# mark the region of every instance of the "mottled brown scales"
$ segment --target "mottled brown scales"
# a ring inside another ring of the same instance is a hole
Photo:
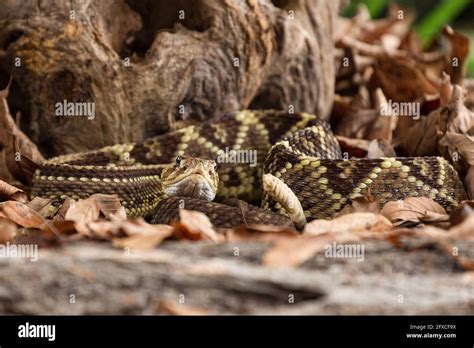
[[[42,165],[34,177],[32,195],[53,198],[58,204],[66,195],[78,198],[84,198],[95,193],[117,194],[132,216],[143,215],[148,216],[163,196],[159,177],[164,164],[173,163],[178,155],[182,155],[218,161],[219,150],[257,151],[257,166],[252,166],[248,163],[218,163],[217,171],[221,180],[218,192],[219,197],[236,197],[250,201],[256,201],[261,197],[260,182],[262,163],[271,146],[269,139],[278,139],[285,135],[296,125],[304,127],[315,122],[316,116],[266,111],[259,112],[243,111],[238,113],[223,116],[214,120],[148,139],[142,143],[109,146],[98,150],[52,158]],[[57,180],[57,177],[87,178],[83,181],[67,182]],[[150,188],[157,191],[155,195],[149,194]],[[236,139],[241,139],[240,144],[236,143]],[[219,133],[221,137],[225,134],[224,139],[219,138]],[[112,180],[119,179],[119,183]]]
[[[342,160],[339,146],[327,123],[309,114],[291,114],[273,111],[243,111],[205,122],[198,126],[192,126],[148,139],[142,143],[109,146],[99,150],[53,158],[42,165],[35,175],[32,195],[52,198],[58,203],[66,197],[83,198],[95,193],[117,194],[131,216],[154,216],[154,221],[161,221],[154,209],[165,196],[160,176],[164,167],[175,161],[177,156],[187,156],[216,161],[219,179],[217,198],[234,197],[253,203],[261,198],[261,177],[263,172],[272,174],[286,183],[299,199],[308,219],[332,217],[354,198],[363,196],[368,188],[381,203],[411,196],[424,196],[432,198],[449,210],[465,197],[465,192],[456,172],[446,160],[436,157],[363,159]],[[225,150],[256,151],[257,159],[256,167],[246,163],[227,161],[219,157],[220,152]],[[199,207],[217,222],[220,216],[239,222],[235,210],[226,210],[217,205],[206,203]],[[285,210],[264,193],[262,205],[284,215]],[[171,213],[172,201],[167,201],[168,216],[175,216],[176,212]]]
[[[151,219],[151,223],[170,224],[174,221],[179,220],[179,207],[184,205],[184,208],[191,210],[205,211],[211,222],[215,225],[224,228],[231,228],[238,225],[251,224],[260,224],[265,223],[280,226],[286,226],[293,228],[292,222],[287,218],[279,214],[247,204],[241,201],[241,205],[230,205],[193,199],[186,199],[183,204],[182,198],[176,197],[171,197],[163,200],[159,203]]]
[[[275,144],[270,151],[264,165],[264,172],[272,174],[284,182],[296,195],[301,203],[308,220],[319,218],[331,218],[353,199],[364,195],[368,188],[380,203],[412,197],[423,196],[431,198],[439,203],[449,211],[467,196],[456,171],[445,159],[438,157],[394,158],[366,159],[368,158],[345,160],[341,159],[339,145],[329,129],[325,128],[326,136],[324,140],[326,151],[321,150],[319,133],[320,127],[312,127],[297,132]],[[263,206],[284,213],[279,204],[265,194],[263,200]],[[305,150],[308,138],[314,146]]]

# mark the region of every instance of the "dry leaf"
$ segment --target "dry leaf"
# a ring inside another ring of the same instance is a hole
[[[70,206],[65,215],[65,220],[73,221],[78,224],[85,225],[90,222],[98,220],[100,215],[100,210],[98,205],[95,199],[89,198],[73,202]]]
[[[440,141],[440,144],[449,148],[449,154],[457,153],[470,165],[474,165],[474,137],[464,134],[456,133],[448,131]]]
[[[370,127],[365,137],[368,140],[377,140],[375,139],[385,140],[389,147],[392,140],[392,134],[395,129],[397,125],[398,121],[397,113],[394,112],[390,104],[385,97],[385,96],[380,88],[377,88],[374,93],[374,97],[375,109],[377,110],[379,117],[376,118]]]
[[[470,199],[474,199],[474,166],[471,166],[468,170],[467,174],[465,178],[465,182],[468,194]]]
[[[375,139],[370,142],[367,153],[367,158],[371,158],[392,157],[396,157],[396,155],[395,151],[389,141],[388,141],[384,139]]]
[[[447,106],[438,108],[427,116],[419,120],[408,128],[398,127],[396,131],[397,137],[396,144],[401,146],[407,156],[437,156],[442,155],[447,158],[450,155],[445,146],[439,144],[440,140],[444,137],[447,131],[455,133],[467,134],[470,129],[474,126],[474,115],[465,107],[464,102],[463,89],[456,84],[453,89],[450,102]]]
[[[442,80],[440,86],[440,103],[443,107],[444,106],[448,105],[452,97],[453,89],[453,85],[451,84],[451,80],[449,75],[447,75],[443,70],[442,76]]]
[[[441,129],[441,131],[448,131],[456,133],[460,133],[469,134],[470,130],[472,130],[474,126],[474,114],[464,105],[465,99],[465,92],[463,88],[458,85],[454,85],[452,93],[451,99],[447,107],[449,113],[447,117],[447,123],[446,128]]]
[[[24,232],[15,236],[14,242],[17,244],[23,244],[36,245],[40,248],[59,247],[62,243],[62,238],[58,238],[57,232],[52,232],[51,229],[41,229],[43,230],[36,229],[32,230],[30,229]]]
[[[206,309],[178,303],[174,300],[161,300],[158,306],[158,314],[179,315],[210,315],[209,311]]]
[[[245,242],[254,241],[260,241],[264,242],[269,241],[275,241],[280,239],[295,238],[301,234],[292,229],[284,226],[262,225],[248,225],[246,226],[240,226],[235,229],[227,231],[225,234],[227,242],[234,242],[241,241]]]
[[[359,157],[361,158],[366,156],[369,147],[370,141],[362,139],[356,139],[348,138],[343,136],[337,135],[336,137],[338,141],[341,148],[341,152],[349,154],[350,157]]]
[[[443,118],[447,116],[447,110],[443,108],[439,108],[432,112],[427,116],[420,119],[410,127],[406,128],[402,122],[399,123],[399,127],[395,130],[396,138],[394,141],[395,146],[400,146],[406,154],[408,156],[436,156],[440,154],[438,148],[438,137],[437,130]]]
[[[338,216],[359,212],[366,212],[378,214],[380,213],[380,206],[378,201],[372,194],[369,187],[365,192],[363,197],[358,197],[352,200],[351,204],[346,205],[337,215]]]
[[[372,83],[374,88],[380,87],[387,98],[397,102],[412,102],[418,100],[422,100],[425,95],[435,95],[439,92],[437,90],[424,75],[413,59],[402,57],[393,58],[386,56],[378,59],[378,65],[375,70]]]
[[[49,223],[45,225],[42,231],[45,232],[49,233],[53,233],[52,228],[54,228],[59,235],[69,236],[73,236],[72,238],[68,238],[74,240],[81,239],[83,236],[76,233],[75,223],[73,221],[53,220],[54,221],[49,221]]]
[[[9,220],[4,218],[0,218],[0,244],[4,244],[8,242],[12,241],[16,234],[17,230],[17,225],[13,222]]]
[[[209,219],[206,215],[200,212],[196,211],[191,211],[183,209],[180,209],[179,213],[180,215],[180,221],[174,224],[173,226],[175,229],[178,236],[186,239],[195,240],[208,239],[214,242],[218,242],[219,239],[214,229],[212,224]]]
[[[141,249],[149,249],[154,247],[161,243],[161,241],[173,234],[173,230],[171,226],[165,225],[155,225],[147,223],[143,218],[133,218],[125,220],[111,216],[111,220],[93,221],[85,223],[74,223],[74,230],[81,235],[88,238],[100,240],[112,240],[114,246],[121,248],[126,247]],[[69,229],[67,223],[72,222],[67,220],[65,221],[56,221],[55,224],[64,224],[65,229]]]
[[[448,233],[449,237],[458,240],[474,240],[474,214],[472,214],[461,223],[449,229]]]
[[[0,147],[4,147],[5,155],[6,165],[13,177],[22,182],[26,183],[30,182],[35,170],[44,160],[44,159],[34,143],[18,128],[10,114],[6,98],[8,94],[8,86],[6,90],[1,91],[0,96]],[[18,153],[22,157],[18,161]]]
[[[31,208],[40,214],[44,218],[52,216],[58,210],[52,204],[52,200],[50,199],[43,198],[39,197],[35,197],[34,199],[27,203],[27,206]]]
[[[76,201],[69,197],[67,197],[64,201],[54,217],[53,221],[63,221],[65,220],[65,216],[68,210],[74,205],[75,205]]]
[[[474,79],[472,78],[466,78],[464,82],[464,86],[466,89],[466,94],[467,92],[465,104],[468,109],[472,112],[474,109]]]
[[[28,200],[28,195],[22,190],[5,182],[1,180],[0,181],[0,199],[5,198],[6,200],[10,200],[17,201],[22,203],[26,203],[30,200]]]
[[[354,233],[366,231],[373,232],[380,232],[385,231],[391,228],[392,224],[388,219],[381,215],[372,213],[358,212],[339,216],[332,220],[314,220],[307,224],[302,235],[314,236],[326,233],[349,232]]]
[[[8,219],[23,227],[29,228],[42,226],[45,220],[36,212],[32,209],[25,205],[19,202],[11,201],[0,203],[0,217]]]
[[[453,30],[450,26],[446,26],[443,31],[443,34],[446,38],[450,45],[449,54],[445,68],[445,71],[448,71],[451,77],[451,80],[456,84],[462,84],[466,72],[467,66],[467,60],[469,52],[469,38],[462,34]],[[453,59],[457,58],[457,65],[452,64]]]
[[[450,218],[449,218],[451,226],[453,226],[457,225],[461,223],[474,213],[474,201],[462,201],[450,214]]]
[[[312,237],[303,237],[278,240],[273,247],[263,255],[262,260],[264,265],[272,267],[297,267],[313,257],[319,252],[325,249],[326,246],[334,242],[339,243],[346,243],[359,241],[362,239],[357,234],[345,233],[327,233]]]
[[[125,210],[120,201],[117,195],[95,194],[87,198],[90,199],[95,200],[98,206],[101,213],[107,218],[112,215],[116,218],[124,220],[126,219],[126,215]]]
[[[79,224],[84,225],[90,222],[97,221],[99,218],[101,212],[105,217],[109,217],[112,215],[119,219],[123,220],[125,219],[123,206],[122,207],[117,195],[94,194],[88,198],[74,202],[71,201],[69,208],[64,216],[65,220],[73,221]]]
[[[380,110],[376,109],[371,109],[369,103],[363,93],[360,93],[355,96],[345,114],[335,126],[334,131],[335,134],[349,138],[356,138],[360,139],[365,138],[370,131],[374,123],[380,116]]]
[[[120,248],[141,249],[152,249],[158,246],[166,239],[170,237],[174,234],[173,227],[166,225],[152,225],[140,220],[140,222],[134,225],[140,228],[139,233],[136,231],[130,233],[130,224],[134,222],[127,221],[123,221],[121,227],[122,231],[129,234],[129,237],[113,239],[112,243],[114,247]]]
[[[403,200],[389,202],[385,204],[381,212],[381,214],[389,219],[396,226],[400,225],[406,222],[416,223],[425,222],[443,222],[448,221],[449,217],[443,207],[436,202],[426,197],[410,197]]]

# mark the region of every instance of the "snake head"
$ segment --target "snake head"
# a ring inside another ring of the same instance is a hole
[[[165,194],[169,197],[175,196],[196,198],[211,201],[214,199],[217,191],[219,179],[217,171],[216,161],[184,156],[177,156],[176,163],[166,166],[161,173],[161,183]]]

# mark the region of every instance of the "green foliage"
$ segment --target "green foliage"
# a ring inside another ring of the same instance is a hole
[[[462,11],[470,2],[470,0],[442,0],[439,5],[426,15],[422,19],[415,27],[417,32],[421,38],[424,45],[429,45],[442,28],[454,19],[458,15],[462,12]]]
[[[367,7],[372,18],[376,18],[380,16],[387,7],[389,0],[354,0],[344,9],[343,14],[345,16],[353,16],[355,13],[359,4],[362,3]]]
[[[471,78],[474,77],[474,56],[471,55],[468,62],[467,71],[467,76]]]
[[[444,0],[439,3],[439,5],[426,15],[415,27],[417,32],[421,38],[424,45],[428,46],[444,26],[448,24],[466,8],[470,4],[471,0]],[[467,73],[468,77],[474,76],[474,57],[471,53],[468,63]],[[472,44],[472,37],[471,42]]]

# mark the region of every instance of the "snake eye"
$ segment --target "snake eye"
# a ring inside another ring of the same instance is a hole
[[[217,163],[214,163],[214,167],[213,165],[214,170],[217,170],[218,166]]]
[[[177,156],[176,159],[176,165],[179,166],[181,162],[182,158],[181,156]]]

